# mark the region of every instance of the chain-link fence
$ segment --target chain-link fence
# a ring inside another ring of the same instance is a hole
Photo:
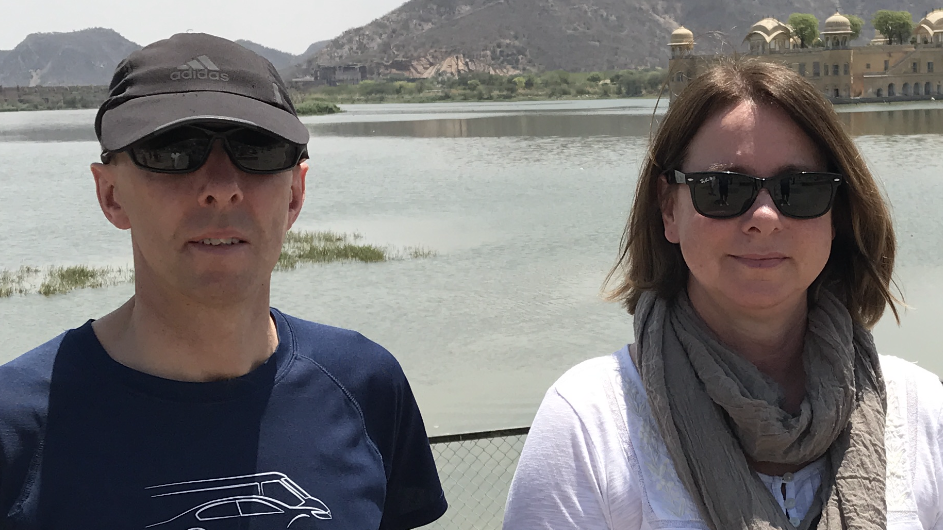
[[[501,528],[508,491],[529,427],[432,437],[430,442],[449,507],[446,515],[426,528],[440,530],[497,530]]]

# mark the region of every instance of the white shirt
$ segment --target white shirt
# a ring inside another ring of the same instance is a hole
[[[504,523],[504,530],[549,529],[613,530],[707,528],[677,475],[653,417],[638,373],[626,347],[612,355],[586,361],[568,371],[549,389],[539,409],[526,442],[509,492]],[[899,358],[880,356],[888,397],[885,439],[887,461],[888,529],[943,529],[943,462],[941,458],[943,386],[937,376]],[[810,508],[825,468],[822,459],[797,472],[779,477],[760,476],[793,524],[797,524]]]

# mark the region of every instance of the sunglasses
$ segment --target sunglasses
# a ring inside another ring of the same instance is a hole
[[[193,125],[186,125],[158,133],[138,141],[120,151],[127,151],[135,164],[141,168],[152,172],[178,174],[193,172],[200,168],[208,158],[215,140],[219,139],[234,166],[246,173],[269,174],[281,172],[292,168],[307,156],[306,146],[297,144],[263,131],[242,126],[221,131]],[[114,152],[102,153],[102,163],[108,163]]]
[[[761,189],[767,189],[777,209],[785,216],[798,219],[810,219],[822,216],[830,210],[837,189],[844,178],[840,174],[824,172],[791,172],[768,178],[761,178],[733,172],[715,171],[684,173],[677,170],[664,172],[669,183],[686,184],[690,187],[692,202],[697,212],[706,217],[716,219],[725,219],[740,216],[751,208]]]

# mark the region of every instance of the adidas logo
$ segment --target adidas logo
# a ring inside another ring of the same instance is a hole
[[[177,70],[171,73],[170,78],[175,81],[181,80],[198,79],[206,79],[222,81],[229,81],[229,75],[220,71],[220,70],[207,55],[201,55],[177,67]]]

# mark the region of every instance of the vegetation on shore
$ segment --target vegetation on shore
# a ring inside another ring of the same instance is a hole
[[[482,73],[468,73],[456,77],[450,76],[413,80],[398,75],[378,80],[366,80],[357,85],[322,86],[303,89],[291,88],[292,100],[299,115],[316,115],[342,112],[338,104],[363,103],[477,101],[504,101],[652,96],[659,93],[667,78],[667,70],[660,68],[645,68],[636,70],[583,73],[558,70],[541,73],[525,73],[506,76]],[[18,87],[2,86],[0,90],[0,112],[9,111],[78,109],[98,108],[107,97],[108,86],[42,87]]]
[[[36,87],[2,86],[0,90],[0,112],[39,110],[84,109],[98,108],[107,97],[108,87],[104,86]]]
[[[667,69],[648,69],[584,73],[557,71],[506,76],[480,73],[463,74],[457,77],[444,76],[430,79],[408,80],[402,77],[393,77],[383,80],[367,80],[355,85],[322,86],[293,91],[293,99],[301,105],[319,102],[339,104],[364,103],[478,101],[512,101],[587,98],[636,97],[657,95],[666,81]]]
[[[299,116],[308,115],[320,115],[340,113],[342,111],[336,104],[327,102],[307,100],[295,105],[295,110]]]
[[[275,271],[292,270],[303,264],[345,261],[357,261],[368,263],[405,259],[420,259],[436,256],[435,252],[421,247],[404,247],[380,246],[358,243],[364,237],[356,233],[351,235],[326,231],[288,231]],[[135,272],[129,267],[91,267],[83,265],[70,266],[55,266],[44,268],[23,266],[15,270],[0,269],[0,298],[37,293],[47,296],[67,293],[77,289],[105,287],[133,281]]]

